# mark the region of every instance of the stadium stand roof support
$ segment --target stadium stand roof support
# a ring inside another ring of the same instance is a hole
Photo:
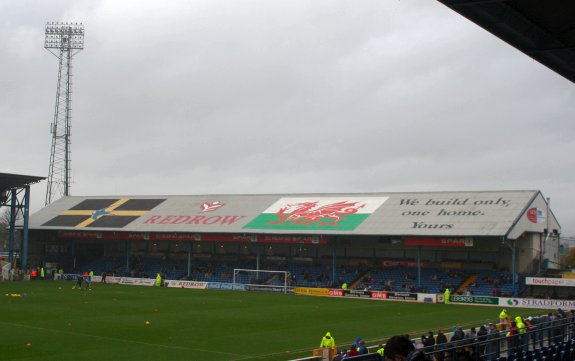
[[[437,0],[542,64],[551,69],[572,82],[575,82],[575,1],[550,0]]]
[[[9,236],[9,263],[14,264],[15,257],[16,221],[19,214],[23,219],[23,224],[22,243],[20,249],[20,261],[22,269],[27,267],[28,243],[29,208],[30,200],[30,185],[42,181],[45,177],[32,176],[4,173],[0,173],[0,208],[4,206],[10,207]]]

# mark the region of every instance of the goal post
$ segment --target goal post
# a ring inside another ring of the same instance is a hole
[[[247,269],[234,269],[233,278],[233,283],[234,287],[237,285],[244,285],[248,290],[263,291],[287,293],[288,287],[288,280],[290,276],[290,272],[286,271]]]

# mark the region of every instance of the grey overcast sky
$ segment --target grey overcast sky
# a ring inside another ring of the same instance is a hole
[[[311,192],[347,192],[540,189],[549,199],[566,237],[575,235],[575,85],[434,0],[204,0],[35,0],[0,0],[0,125],[4,154],[0,172],[47,176],[51,141],[49,126],[53,119],[58,61],[42,47],[46,21],[82,22],[86,29],[85,49],[74,57],[73,82],[72,157],[73,195],[166,195]],[[32,187],[32,212],[43,207],[46,182]]]

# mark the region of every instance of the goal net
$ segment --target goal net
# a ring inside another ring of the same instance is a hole
[[[0,262],[0,265],[2,265],[0,279],[0,281],[5,280],[5,281],[10,280],[11,280],[10,277],[11,264],[9,263]]]
[[[290,273],[286,271],[266,270],[244,269],[234,269],[233,278],[233,283],[234,287],[241,284],[245,286],[247,290],[254,291],[280,292],[287,293],[288,287],[288,281],[290,277]]]

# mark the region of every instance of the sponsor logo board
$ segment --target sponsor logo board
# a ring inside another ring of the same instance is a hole
[[[329,296],[336,297],[342,297],[344,294],[344,290],[340,289],[329,289]]]
[[[209,212],[214,211],[224,206],[226,204],[219,202],[221,201],[214,201],[212,202],[205,202],[200,205],[200,211],[203,212]]]
[[[343,293],[345,297],[365,298],[371,298],[371,291],[355,290],[344,290],[344,293]]]
[[[209,289],[233,290],[245,291],[246,290],[246,286],[242,284],[225,283],[215,282],[208,282],[207,287]]]
[[[388,299],[388,292],[382,291],[372,291],[371,294],[371,298],[378,299]]]
[[[553,278],[531,277],[526,277],[526,284],[529,285],[550,286],[571,287],[575,287],[575,279],[565,278]]]
[[[440,237],[409,237],[405,239],[404,244],[407,246],[417,246],[440,247],[473,247],[473,238],[466,237],[462,238]]]
[[[144,224],[157,225],[178,225],[182,224],[191,225],[216,225],[220,226],[225,225],[232,225],[245,218],[245,216],[237,215],[162,215],[152,215],[143,221]]]
[[[271,292],[277,293],[284,292],[284,288],[282,287],[276,286],[250,285],[246,285],[245,287],[246,291]]]
[[[380,263],[381,267],[386,268],[395,268],[400,267],[413,268],[417,268],[419,264],[415,261],[397,260],[382,260]],[[422,260],[419,265],[421,268],[425,267],[425,263]]]
[[[417,301],[418,297],[417,293],[397,292],[388,292],[388,299],[393,300],[400,300],[413,301]]]
[[[153,286],[155,285],[155,281],[154,279],[136,278],[122,277],[119,281],[118,283],[124,285],[130,285],[149,286]]]
[[[499,305],[499,297],[476,296],[454,295],[450,295],[450,301],[454,303],[478,304],[491,305]]]
[[[167,287],[179,288],[200,289],[206,289],[207,287],[207,282],[186,281],[170,280],[169,280],[165,282],[165,283]]]
[[[563,300],[541,299],[517,298],[510,298],[501,297],[499,300],[499,306],[510,307],[530,308],[539,309],[556,309],[560,308],[565,309],[575,309],[575,300]]]
[[[298,287],[293,289],[293,293],[297,294],[306,295],[329,296],[329,289],[321,288],[308,288]]]

